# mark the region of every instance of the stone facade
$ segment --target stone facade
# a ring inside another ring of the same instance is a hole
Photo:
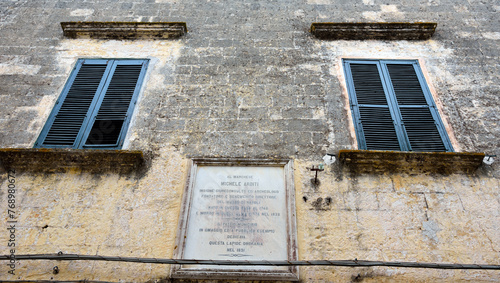
[[[75,166],[49,172],[4,168],[1,176],[0,209],[4,225],[0,234],[0,254],[9,254],[8,201],[9,169],[15,170],[16,187],[16,254],[72,253],[76,254],[168,258],[174,255],[181,201],[189,170],[189,159],[204,157],[247,158],[288,158],[294,160],[298,252],[300,260],[343,259],[453,263],[500,264],[500,169],[498,160],[491,165],[482,164],[474,173],[441,174],[437,173],[359,172],[351,170],[338,161],[319,173],[320,184],[311,183],[314,173],[307,169],[322,162],[325,154],[338,154],[339,150],[357,148],[349,108],[341,58],[418,59],[456,152],[480,152],[492,155],[500,155],[500,98],[499,5],[498,1],[459,0],[399,1],[359,0],[290,0],[196,1],[164,0],[120,1],[4,0],[0,8],[0,148],[32,148],[78,58],[149,58],[150,63],[123,149],[145,152],[144,170],[129,174],[114,170],[98,172]],[[5,263],[0,266],[0,280],[30,280],[138,282],[170,281],[170,266],[153,264],[89,261],[18,261],[13,276]],[[300,281],[305,282],[497,282],[500,278],[499,271],[419,269],[378,267],[358,268],[323,267],[300,267]],[[357,40],[318,40],[309,31],[312,22],[438,22],[436,32],[430,40]],[[104,40],[64,38],[60,23],[69,21],[166,22],[186,22],[188,33],[177,39]],[[60,273],[52,274],[56,264]]]

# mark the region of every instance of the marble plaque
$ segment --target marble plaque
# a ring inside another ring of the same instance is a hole
[[[254,161],[242,166],[235,166],[230,162],[215,164],[203,162],[195,162],[192,169],[190,181],[186,190],[183,224],[178,241],[181,246],[178,258],[191,259],[234,260],[292,260],[296,257],[294,219],[290,210],[293,200],[289,199],[293,196],[289,167],[289,162],[278,162],[278,164]],[[185,265],[173,267],[173,277],[239,278],[243,277],[283,279],[290,280],[296,279],[296,272],[289,267],[259,266],[236,266]]]

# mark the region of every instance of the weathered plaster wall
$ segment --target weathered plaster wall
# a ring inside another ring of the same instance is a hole
[[[135,257],[148,257],[171,258],[174,250],[181,196],[184,189],[188,161],[177,153],[162,149],[158,153],[162,157],[153,161],[147,174],[140,179],[116,174],[90,174],[76,169],[63,173],[34,176],[16,171],[17,194],[16,192],[17,208],[16,254],[54,253],[61,252],[95,255],[117,255]],[[42,261],[38,262],[21,262],[16,269],[16,276],[9,276],[7,269],[2,266],[0,278],[28,280],[63,280],[140,281],[166,277],[169,273],[169,266],[142,264],[131,264],[100,262],[59,262]],[[8,243],[9,233],[2,233],[0,241]],[[56,264],[61,272],[57,276],[51,273]],[[6,200],[6,190],[1,190],[0,196]],[[2,255],[9,252],[6,245],[2,247]],[[6,201],[1,204],[2,211],[7,211]]]
[[[499,264],[500,240],[500,171],[498,161],[471,175],[356,174],[336,163],[319,174],[321,185],[312,187],[310,179],[314,174],[306,168],[321,162],[325,154],[355,147],[343,87],[341,58],[410,58],[422,61],[429,84],[455,139],[455,150],[500,154],[499,101],[499,5],[495,1],[455,0],[415,1],[344,0],[190,1],[161,0],[151,1],[3,1],[0,8],[0,147],[32,147],[77,58],[150,58],[151,62],[124,148],[152,152],[152,163],[144,176],[126,176],[114,174],[91,174],[77,170],[59,174],[35,174],[17,171],[19,225],[17,254],[54,252],[170,258],[174,251],[178,217],[190,157],[287,157],[295,159],[295,173],[299,253],[300,259],[353,259],[492,264]],[[18,264],[15,276],[9,276],[5,264],[0,267],[0,280],[88,280],[142,282],[167,278],[169,266],[130,263],[23,261]],[[387,268],[301,267],[301,281],[306,282],[415,282],[446,281],[496,282],[500,277],[498,271],[451,271]],[[320,41],[307,32],[311,23],[322,21],[437,21],[438,27],[433,39],[426,41]],[[186,21],[189,33],[178,40],[148,41],[72,40],[63,38],[59,21]],[[5,219],[7,174],[0,176],[0,211]],[[7,234],[4,228],[0,235],[0,253],[7,254]],[[53,265],[58,265],[61,273],[52,275]]]
[[[295,176],[299,254],[300,259],[355,259],[400,261],[498,264],[498,225],[500,218],[498,207],[499,179],[457,175],[441,176],[388,174],[375,176],[353,174],[333,164],[319,175],[320,185],[310,183],[313,175],[307,168],[316,163],[295,159]],[[58,252],[96,255],[171,258],[174,251],[181,200],[188,169],[188,160],[177,152],[161,149],[146,176],[139,179],[114,174],[94,175],[75,170],[69,172],[36,176],[17,172],[17,195],[19,215],[16,234],[17,254],[54,253]],[[169,266],[131,263],[86,262],[22,261],[17,265],[16,276],[8,276],[6,267],[2,266],[2,278],[26,280],[89,280],[137,282],[168,278]],[[365,280],[422,282],[436,280],[451,282],[472,280],[476,282],[495,282],[498,278],[498,271],[463,271],[375,268],[303,267],[300,274],[304,282],[318,281],[357,282]],[[9,233],[2,233],[0,241],[7,244]],[[52,275],[52,269],[57,264],[61,273]],[[5,190],[1,190],[0,197],[6,200]],[[7,210],[5,201],[0,205],[3,211]],[[2,253],[8,253],[7,247],[2,247]],[[5,179],[1,187],[8,186]]]
[[[450,175],[446,176],[428,175],[384,174],[376,176],[364,174],[360,175],[342,171],[335,165],[319,175],[320,185],[315,187],[311,182],[314,173],[303,170],[296,170],[297,208],[299,235],[299,253],[302,258],[337,258],[348,259],[393,260],[403,257],[409,261],[434,262],[498,262],[499,243],[498,238],[499,233],[498,190],[500,184],[498,179],[473,176]],[[499,275],[497,271],[486,273],[480,272],[382,268],[355,269],[333,268],[302,268],[302,275],[305,281],[362,282],[382,281],[407,282],[445,281],[450,282],[469,281],[496,281]],[[311,167],[311,163],[300,163],[295,161],[297,168]]]

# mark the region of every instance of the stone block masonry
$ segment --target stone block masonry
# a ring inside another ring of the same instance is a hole
[[[32,163],[49,167],[39,171],[20,168],[16,172],[16,203],[17,207],[16,254],[54,253],[167,258],[173,257],[183,197],[191,158],[292,159],[296,201],[297,241],[299,260],[344,259],[481,264],[499,264],[500,170],[498,160],[469,173],[415,172],[356,172],[339,161],[339,150],[357,150],[342,64],[342,58],[407,59],[418,60],[456,151],[500,155],[499,98],[500,62],[498,20],[500,5],[494,1],[465,0],[415,1],[280,0],[202,1],[183,0],[111,1],[18,0],[1,2],[0,14],[0,147],[31,151],[78,58],[148,58],[150,62],[122,150],[148,157],[140,172],[117,167],[120,161],[115,155],[87,160],[81,167],[70,158],[70,166],[53,169],[46,159]],[[23,261],[16,264],[16,275],[9,275],[7,265],[0,266],[1,280],[170,282],[170,267],[135,263],[57,262],[59,273],[53,275],[54,261]],[[487,282],[498,281],[498,271],[427,270],[389,268],[301,267],[299,274],[301,282]],[[434,36],[426,40],[320,40],[310,33],[310,25],[316,22],[364,23],[383,22],[437,22]],[[60,22],[185,22],[189,31],[180,38],[164,40],[139,39],[131,40],[71,39],[64,36]],[[319,183],[313,183],[314,173],[307,168],[321,164],[326,153],[336,155],[337,161],[318,173]],[[0,213],[6,213],[8,177],[4,171],[0,178]],[[8,254],[7,232],[0,232],[0,254]],[[122,161],[133,168],[139,159]],[[26,160],[17,164],[29,167]]]

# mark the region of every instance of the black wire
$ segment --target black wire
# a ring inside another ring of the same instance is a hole
[[[356,260],[306,260],[299,261],[275,260],[202,260],[188,259],[169,259],[147,258],[125,257],[90,255],[66,254],[58,253],[60,254],[45,254],[23,255],[15,255],[15,260],[79,260],[102,261],[130,262],[141,263],[166,264],[188,264],[211,265],[227,265],[265,266],[340,266],[355,267],[378,266],[395,267],[418,268],[447,269],[469,269],[492,270],[500,270],[500,265],[470,264],[429,263],[409,262],[396,262]],[[0,260],[10,260],[12,256],[6,255],[0,255]]]

